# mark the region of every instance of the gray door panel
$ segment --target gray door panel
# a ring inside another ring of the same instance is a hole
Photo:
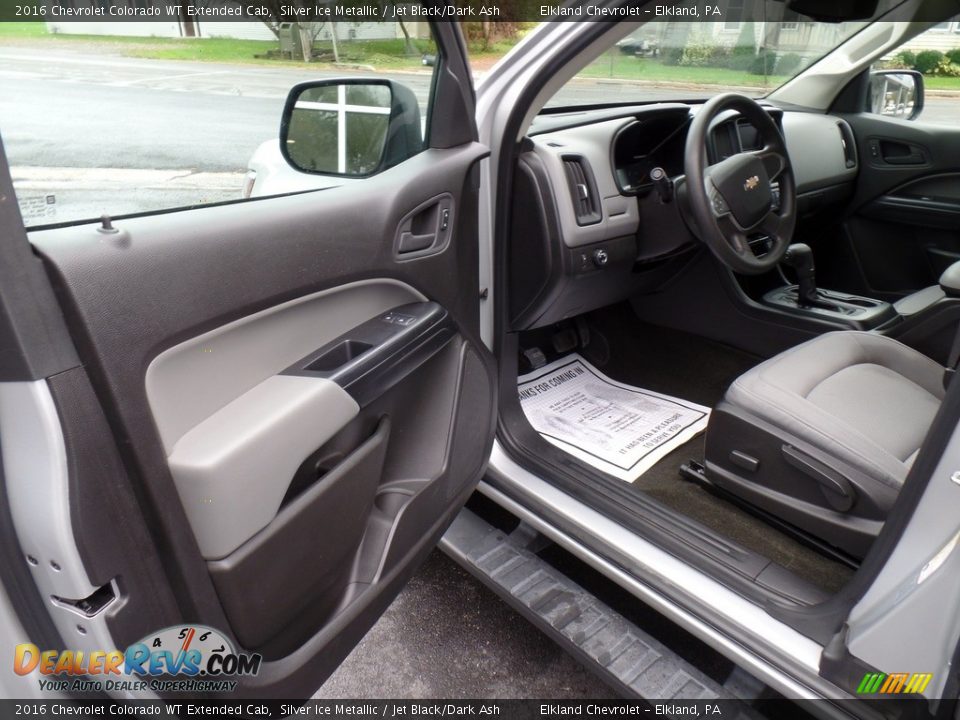
[[[960,130],[952,127],[894,119],[866,113],[844,116],[856,134],[860,171],[851,205],[853,212],[846,225],[845,248],[834,248],[842,258],[836,262],[849,264],[848,289],[892,299],[933,284],[945,267],[960,258],[960,232],[957,220],[960,215],[960,199],[954,190],[960,175]]]
[[[321,346],[384,311],[397,306],[426,299],[410,286],[392,279],[370,279],[339,286],[282,303],[195,336],[164,351],[152,360],[146,371],[146,391],[167,454],[187,432],[237,398]],[[223,373],[223,366],[229,363],[230,373]]]
[[[449,149],[430,149],[361,184],[290,196],[115,221],[119,234],[103,235],[91,224],[33,232],[29,239],[46,268],[84,367],[74,383],[62,388],[102,407],[139,511],[155,552],[139,575],[121,568],[145,552],[142,546],[114,552],[97,577],[121,574],[126,600],[108,621],[119,648],[164,625],[194,621],[222,629],[267,660],[259,676],[242,680],[240,694],[294,697],[312,692],[369,627],[447,526],[480,477],[492,442],[495,403],[493,362],[478,337],[477,164],[487,149],[469,142]],[[392,309],[411,303],[435,307],[445,323],[409,340],[416,346],[365,369],[355,355],[373,346],[349,338]],[[450,211],[452,232],[433,251],[404,256],[397,239],[408,217],[438,197]],[[86,509],[99,492],[95,463],[79,463],[72,481]],[[104,515],[88,511],[74,517],[76,537],[93,536]],[[335,372],[319,378],[328,369],[314,354],[351,367],[350,384]],[[77,438],[76,456],[82,460],[101,435]],[[63,419],[78,422],[82,412],[75,406]],[[377,378],[361,390],[359,375]],[[307,387],[302,399],[290,388]],[[313,364],[291,370],[303,358]]]

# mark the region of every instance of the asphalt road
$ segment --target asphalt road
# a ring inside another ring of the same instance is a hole
[[[431,698],[549,698],[564,699],[617,697],[610,689],[446,556],[436,550],[385,614],[317,693],[316,699]]]
[[[243,172],[252,153],[261,142],[277,137],[283,103],[289,89],[298,82],[337,75],[324,72],[213,63],[154,61],[58,50],[54,55],[31,48],[0,48],[0,130],[12,166],[92,168],[185,169],[214,172]],[[388,75],[410,86],[425,104],[431,76],[425,74]]]
[[[278,135],[282,106],[290,87],[299,82],[343,73],[199,62],[169,62],[126,58],[98,53],[0,46],[0,130],[28,225],[137,212],[238,199],[249,159],[260,144]],[[410,86],[425,106],[430,84],[430,73],[407,73],[388,76]]]

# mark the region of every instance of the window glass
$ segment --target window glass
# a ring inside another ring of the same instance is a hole
[[[715,4],[705,5],[694,0],[684,0],[676,5],[664,6],[663,17],[647,23],[611,48],[563,87],[547,105],[556,107],[640,100],[693,100],[710,97],[719,92],[732,91],[762,97],[792,78],[862,30],[870,21],[831,23],[817,22],[788,8],[786,3],[775,0],[720,0]],[[875,18],[888,11],[902,0],[879,0]]]
[[[960,128],[960,34],[956,33],[960,25],[959,15],[909,39],[874,65],[873,69],[880,71],[912,70],[922,73],[925,94],[923,107],[916,119],[924,122]],[[912,80],[888,73],[881,78],[875,77],[871,85],[871,108],[873,112],[891,116],[909,116],[913,110]]]
[[[427,22],[355,22],[279,24],[193,20],[189,22],[64,21],[0,23],[0,50],[4,55],[0,101],[0,127],[21,210],[28,227],[92,220],[106,214],[113,217],[287,193],[363,181],[346,175],[365,175],[376,171],[385,140],[391,93],[385,87],[367,86],[319,88],[308,98],[319,110],[298,115],[301,121],[311,123],[310,142],[303,142],[299,152],[320,168],[341,168],[341,175],[300,173],[288,165],[279,148],[280,121],[287,93],[297,83],[341,76],[381,76],[411,89],[423,118],[428,117],[428,103],[437,50]],[[151,0],[113,0],[113,6],[150,7]],[[74,7],[110,4],[110,0],[74,0]]]

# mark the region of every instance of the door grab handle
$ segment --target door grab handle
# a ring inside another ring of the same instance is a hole
[[[426,249],[432,246],[435,242],[437,236],[436,233],[415,234],[411,232],[401,232],[398,247],[398,253],[403,254]]]
[[[882,138],[879,142],[879,151],[880,157],[884,163],[891,165],[921,165],[926,163],[926,153],[924,149],[919,146],[913,144],[890,140],[883,140]]]
[[[914,154],[894,156],[884,156],[884,162],[891,165],[921,165],[925,163],[924,155],[915,153]]]

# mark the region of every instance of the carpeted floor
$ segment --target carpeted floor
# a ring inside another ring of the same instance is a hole
[[[762,359],[735,349],[678,331],[644,324],[637,321],[627,306],[617,306],[589,315],[592,341],[582,354],[609,376],[619,381],[713,407],[718,402],[729,384]],[[835,592],[850,578],[852,570],[816,552],[732,504],[715,496],[679,475],[681,465],[691,460],[704,461],[704,439],[702,435],[678,448],[638,479],[632,486],[738,543],[767,557],[827,592]]]
[[[639,478],[633,485],[637,489],[745,547],[770,559],[812,584],[829,593],[837,592],[853,574],[851,569],[824,556],[741,509],[680,476],[678,471],[681,465],[692,459],[702,462],[704,455],[704,439],[702,435],[680,447]]]
[[[619,381],[712,407],[720,400],[728,385],[744,372],[759,363],[762,359],[744,352],[688,333],[641,323],[634,316],[628,305],[623,304],[588,315],[588,324],[591,329],[591,343],[580,353],[607,374]]]

